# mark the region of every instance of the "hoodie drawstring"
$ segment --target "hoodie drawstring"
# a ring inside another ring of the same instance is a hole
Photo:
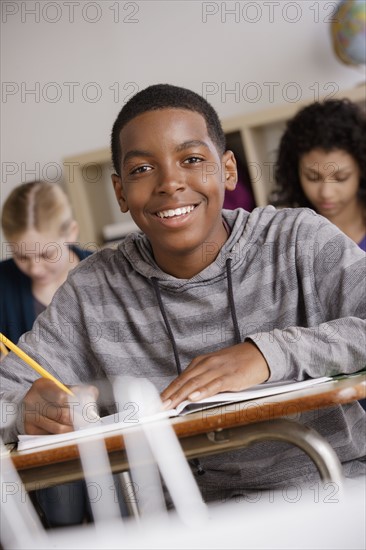
[[[230,309],[234,328],[235,338],[235,343],[237,344],[241,343],[240,329],[238,324],[236,311],[233,292],[231,265],[232,259],[228,258],[226,262],[226,266],[228,285],[228,292]]]
[[[151,281],[153,285],[159,306],[168,334],[173,349],[178,375],[182,373],[181,365],[178,350],[172,329],[168,319],[162,299],[157,277],[152,277]],[[228,258],[226,262],[226,267],[228,286],[228,294],[230,310],[234,328],[235,342],[237,344],[241,343],[241,340],[235,305],[232,281],[231,265],[232,259]]]
[[[164,321],[173,349],[178,375],[182,373],[182,370],[178,351],[175,339],[167,316],[161,296],[161,292],[156,278],[152,277],[151,279],[156,295],[161,313],[163,317]]]

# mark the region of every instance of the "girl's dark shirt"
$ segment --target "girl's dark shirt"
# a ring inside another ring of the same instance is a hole
[[[15,343],[19,340],[20,336],[31,329],[37,316],[34,298],[31,288],[31,279],[27,276],[18,268],[13,259],[11,259],[0,262],[0,332]],[[70,247],[81,261],[92,253],[72,246]]]

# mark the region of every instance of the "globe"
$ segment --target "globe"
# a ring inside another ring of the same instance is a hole
[[[342,0],[339,5],[333,18],[331,25],[331,34],[335,53],[339,60],[345,64],[354,65],[366,64],[366,0]]]

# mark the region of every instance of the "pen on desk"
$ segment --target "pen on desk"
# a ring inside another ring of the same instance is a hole
[[[4,345],[12,351],[29,366],[37,372],[44,378],[46,378],[52,381],[61,389],[69,395],[74,396],[76,395],[67,387],[63,384],[46,370],[16,345],[13,343],[0,332],[0,344]],[[95,413],[95,420],[100,420],[100,416]],[[89,413],[94,412],[96,411],[89,411]]]

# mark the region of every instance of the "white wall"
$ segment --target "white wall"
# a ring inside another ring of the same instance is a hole
[[[62,161],[67,156],[108,146],[111,127],[118,112],[129,95],[152,83],[167,82],[188,87],[206,96],[212,103],[222,118],[257,110],[286,101],[315,97],[333,90],[349,88],[364,78],[357,69],[341,65],[332,52],[328,20],[338,1],[262,1],[252,2],[150,1],[46,1],[3,1],[1,7],[1,73],[2,87],[1,110],[1,202],[5,199],[10,190],[22,181],[28,181],[37,177],[62,181]],[[225,92],[236,89],[236,95]]]

